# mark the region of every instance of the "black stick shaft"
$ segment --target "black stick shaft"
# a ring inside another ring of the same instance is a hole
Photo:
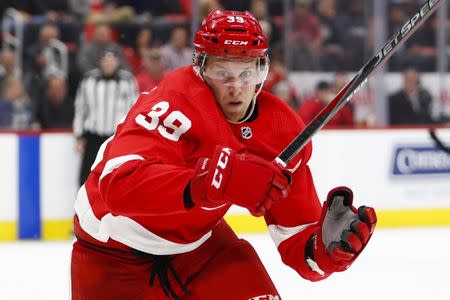
[[[381,49],[345,86],[335,97],[332,102],[327,105],[279,155],[275,160],[276,162],[284,167],[292,160],[315,134],[340,110],[345,103],[349,101],[357,90],[367,81],[369,76],[379,67],[385,63],[388,59],[419,27],[445,0],[430,0],[423,4],[419,11],[404,24],[399,32],[395,33]]]

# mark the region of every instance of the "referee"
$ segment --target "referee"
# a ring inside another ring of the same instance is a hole
[[[119,122],[127,113],[136,100],[138,95],[138,89],[134,76],[129,72],[119,68],[120,62],[118,54],[112,49],[107,48],[102,54],[99,60],[99,67],[86,73],[78,88],[75,101],[75,113],[73,125],[74,134],[77,140],[76,147],[78,152],[82,154],[81,170],[79,176],[79,185],[83,185],[89,174],[91,166],[102,143],[106,141],[115,131],[116,126]]]

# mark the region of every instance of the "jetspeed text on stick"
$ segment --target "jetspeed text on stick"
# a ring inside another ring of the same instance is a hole
[[[440,1],[438,0],[430,0],[423,4],[420,10],[405,23],[402,27],[399,33],[395,34],[386,44],[377,55],[378,61],[377,65],[385,55],[386,57],[396,45],[411,31],[428,12]],[[400,40],[399,38],[400,35]]]

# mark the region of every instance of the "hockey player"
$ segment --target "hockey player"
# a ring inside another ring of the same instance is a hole
[[[284,170],[272,161],[305,126],[296,113],[275,96],[261,90],[268,71],[267,42],[256,19],[248,12],[225,11],[215,10],[205,18],[194,40],[195,55],[193,65],[171,72],[155,89],[143,93],[111,138],[102,145],[86,182],[79,191],[75,205],[75,232],[77,239],[73,246],[71,270],[72,299],[282,299],[253,248],[248,242],[237,237],[222,218],[232,204],[246,208],[255,217],[263,216],[283,261],[308,280],[317,281],[348,268],[363,250],[372,234],[376,223],[375,211],[368,207],[355,208],[352,203],[352,191],[344,186],[332,190],[323,206],[319,202],[308,165],[312,149],[310,143]]]

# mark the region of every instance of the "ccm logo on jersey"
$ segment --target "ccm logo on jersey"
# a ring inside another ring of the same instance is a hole
[[[222,171],[225,170],[226,167],[228,163],[230,154],[231,154],[231,149],[229,148],[223,148],[221,153],[220,154],[218,161],[211,184],[217,189],[219,189],[221,185],[223,177]]]
[[[225,40],[224,44],[227,45],[237,45],[235,46],[247,45],[248,43],[248,41],[232,40]]]

